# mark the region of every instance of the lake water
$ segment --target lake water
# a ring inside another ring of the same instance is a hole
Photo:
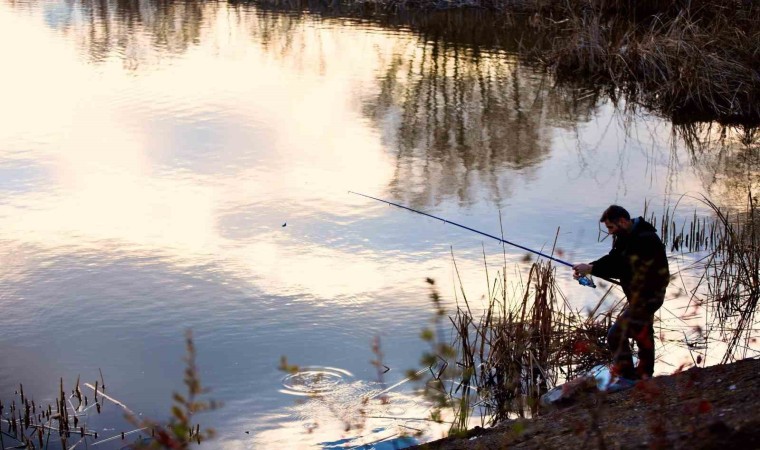
[[[712,152],[693,154],[668,120],[640,111],[632,113],[589,88],[563,86],[516,56],[519,25],[491,24],[486,16],[456,14],[372,20],[294,7],[208,2],[36,1],[0,0],[0,398],[9,399],[20,383],[41,402],[53,400],[61,376],[72,387],[77,377],[94,382],[102,369],[109,393],[146,417],[167,418],[173,390],[182,390],[184,331],[193,329],[202,381],[225,406],[198,419],[220,435],[208,448],[330,448],[382,441],[374,446],[407,445],[396,434],[425,425],[426,406],[405,382],[393,388],[390,405],[372,405],[374,418],[360,431],[345,431],[339,416],[356,414],[362,395],[402,382],[427,346],[418,336],[432,314],[425,277],[435,278],[448,308],[454,305],[454,253],[468,297],[478,299],[486,292],[485,252],[492,276],[505,259],[499,243],[444,223],[348,193],[352,190],[406,205],[497,235],[536,249],[550,249],[556,233],[564,260],[588,261],[608,251],[609,241],[598,242],[598,215],[613,202],[640,214],[646,201],[655,214],[685,194],[707,194],[719,201],[742,201],[739,161],[731,137]],[[580,287],[560,265],[557,278],[565,295],[579,308],[595,303],[603,291]],[[524,251],[506,247],[509,277],[525,272]],[[388,372],[379,384],[370,344],[379,336]],[[289,379],[278,368],[281,356],[314,370]],[[320,385],[330,394],[321,400],[300,396],[303,383]],[[129,428],[117,416],[100,423],[103,437]],[[678,206],[687,215],[704,207],[685,197]],[[671,372],[684,354],[658,365],[658,372]],[[421,440],[440,436],[440,430],[428,430]]]

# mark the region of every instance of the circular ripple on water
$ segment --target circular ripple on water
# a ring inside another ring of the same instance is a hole
[[[321,395],[333,391],[346,382],[347,379],[353,376],[350,372],[339,368],[310,366],[311,367],[303,367],[297,372],[286,376],[282,381],[283,388],[280,391],[287,394],[296,395]]]

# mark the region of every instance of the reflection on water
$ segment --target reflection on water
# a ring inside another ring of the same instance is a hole
[[[719,204],[742,208],[746,205],[748,194],[756,195],[760,189],[760,140],[756,129],[745,129],[733,130],[709,124],[687,124],[678,127],[678,132],[684,137],[692,164],[701,179],[706,193]]]
[[[374,336],[383,337],[387,383],[394,387],[416,363],[424,347],[417,335],[430,316],[424,277],[452,280],[452,245],[463,284],[474,300],[484,285],[482,257],[519,275],[521,256],[446,225],[347,194],[352,190],[402,202],[496,235],[502,227],[512,240],[537,248],[550,244],[560,226],[559,244],[571,260],[584,261],[608,251],[608,242],[596,243],[598,213],[614,201],[638,210],[646,200],[663,205],[684,193],[706,192],[731,202],[757,183],[757,138],[740,140],[700,128],[678,129],[651,115],[628,116],[597,91],[555,86],[553,80],[516,55],[521,41],[542,39],[517,22],[505,23],[482,12],[358,17],[356,11],[322,10],[299,3],[289,6],[163,1],[0,1],[0,42],[24,42],[0,48],[3,72],[3,125],[0,129],[0,328],[0,396],[22,381],[43,398],[54,396],[59,376],[71,380],[103,370],[115,395],[146,415],[162,417],[168,410],[169,392],[181,388],[183,329],[194,329],[203,381],[226,406],[207,417],[227,449],[272,443],[326,447],[379,441],[399,443],[404,429],[413,435],[427,409],[404,383],[388,394],[392,397],[358,433],[345,433],[343,420],[318,421],[332,407],[361,408],[361,396],[378,388],[368,349]],[[291,391],[329,390],[330,394],[298,404],[281,392],[285,375],[276,369],[281,354],[311,370],[284,381]],[[562,289],[578,307],[596,303],[602,294],[577,286],[565,272],[558,275]],[[441,433],[426,429],[423,440]]]
[[[561,126],[563,120],[575,124],[587,121],[595,101],[588,96],[568,117],[567,105],[572,103],[551,91],[548,78],[521,65],[517,57],[498,53],[477,52],[441,41],[427,40],[421,48],[417,46],[399,49],[380,79],[380,93],[365,103],[365,112],[382,127],[385,146],[396,149],[396,164],[390,191],[398,198],[405,198],[415,206],[438,202],[445,198],[456,198],[464,204],[471,203],[484,190],[490,192],[495,203],[502,204],[511,195],[511,185],[531,173],[530,169],[548,157],[551,149],[551,126]]]
[[[212,21],[218,9],[198,1],[167,1],[79,0],[67,2],[49,2],[43,6],[45,21],[50,27],[62,31],[85,50],[87,58],[94,63],[105,62],[109,57],[117,56],[123,59],[125,68],[137,70],[151,49],[155,49],[156,53],[169,57],[185,52],[193,45],[199,42],[202,28]]]
[[[369,21],[370,25],[419,27],[421,36],[397,34],[392,40],[377,39],[360,48],[344,45],[323,30],[335,27],[336,22],[318,20],[302,10],[265,3],[262,8],[279,14],[247,14],[255,9],[248,5],[230,6],[224,18],[236,24],[269,54],[299,70],[312,69],[336,82],[353,82],[357,80],[327,71],[337,58],[367,62],[367,50],[378,60],[372,62],[379,89],[363,94],[363,112],[381,132],[383,145],[392,150],[396,160],[389,190],[399,199],[406,198],[416,206],[454,196],[464,203],[472,202],[479,191],[487,188],[496,204],[503,204],[515,180],[502,169],[528,169],[549,155],[552,126],[572,126],[588,121],[600,94],[596,92],[553,89],[547,75],[535,73],[514,56],[520,45],[536,46],[541,37],[519,21],[507,25],[479,12],[444,12],[434,16],[409,15],[404,22],[380,16]],[[218,19],[219,7],[199,2],[84,2],[66,6],[63,18],[52,22],[65,33],[72,36],[95,63],[117,56],[132,70],[187,51],[209,29],[207,38],[220,39],[212,33],[231,26]],[[335,9],[316,9],[323,15],[337,14]]]

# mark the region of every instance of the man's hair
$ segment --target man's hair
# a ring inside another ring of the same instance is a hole
[[[616,205],[610,205],[603,213],[600,219],[600,222],[607,222],[605,221],[615,222],[620,219],[623,218],[630,220],[630,215],[628,211],[624,208],[620,206]]]

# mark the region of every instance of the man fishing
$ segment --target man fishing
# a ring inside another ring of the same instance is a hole
[[[613,204],[605,210],[600,220],[613,236],[613,247],[609,254],[589,264],[572,264],[555,257],[461,224],[396,203],[355,192],[350,193],[394,206],[441,221],[538,255],[574,269],[574,277],[584,286],[595,287],[594,282],[586,276],[590,274],[617,283],[609,278],[618,278],[629,303],[608,332],[608,344],[613,356],[613,368],[618,380],[606,389],[610,391],[620,390],[633,386],[637,380],[653,376],[655,357],[653,322],[655,313],[662,305],[670,276],[664,246],[657,234],[655,228],[641,217],[631,220],[630,215],[624,208]],[[633,338],[639,347],[639,366],[634,368],[628,338]]]
[[[593,262],[573,265],[574,275],[576,279],[589,274],[601,277],[618,279],[628,301],[627,305],[609,330],[607,338],[609,348],[613,355],[613,374],[618,374],[618,379],[608,387],[608,391],[616,391],[632,387],[639,379],[652,377],[654,371],[655,353],[653,324],[655,312],[662,306],[667,286],[670,278],[664,245],[656,233],[656,229],[641,217],[632,220],[628,211],[617,205],[611,205],[603,213],[600,220],[613,237],[613,248],[608,254]],[[633,338],[638,347],[639,364],[634,368],[629,338]]]

